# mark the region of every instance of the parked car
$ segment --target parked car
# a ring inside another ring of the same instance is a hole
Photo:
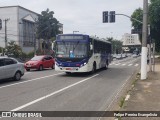
[[[122,58],[126,58],[128,56],[126,54],[122,54]]]
[[[18,79],[19,81],[24,74],[25,72],[24,64],[17,61],[16,59],[8,57],[0,57],[0,79],[4,79],[13,78],[13,79],[18,81]]]
[[[114,54],[112,56],[113,58],[117,58],[115,57],[118,55]]]
[[[132,57],[135,58],[139,57],[139,55],[135,54],[133,54]]]
[[[45,68],[50,68],[54,69],[55,65],[55,61],[53,57],[49,55],[43,55],[39,56],[36,56],[32,58],[32,59],[25,63],[25,67],[27,71],[30,71],[30,69],[36,69],[41,71]]]
[[[122,59],[122,54],[117,54],[116,59]]]

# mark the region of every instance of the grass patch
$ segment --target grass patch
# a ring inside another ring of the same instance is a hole
[[[119,105],[122,109],[123,106],[125,101],[125,97],[123,97],[120,102]]]
[[[118,120],[122,120],[122,118],[120,117],[118,117]]]

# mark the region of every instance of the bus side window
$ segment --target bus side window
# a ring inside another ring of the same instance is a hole
[[[89,50],[88,53],[89,57],[91,57],[93,53],[93,50]]]

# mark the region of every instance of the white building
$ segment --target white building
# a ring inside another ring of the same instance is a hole
[[[5,47],[5,19],[9,19],[8,20],[6,24],[7,28],[7,41],[15,41],[20,47],[21,45],[22,50],[27,53],[33,51],[34,49],[34,38],[35,40],[34,34],[35,26],[35,22],[38,18],[39,14],[29,10],[20,6],[6,6],[4,7],[0,7],[0,18],[2,21],[2,29],[0,31],[0,45],[1,47]]]
[[[139,45],[137,46],[141,45],[139,38],[139,35],[137,34],[132,34],[126,33],[122,36],[123,46],[136,46]]]

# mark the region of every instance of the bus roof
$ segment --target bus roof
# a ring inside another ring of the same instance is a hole
[[[95,39],[99,41],[105,42],[111,44],[111,42],[106,39],[102,38],[103,39],[97,38],[99,37],[90,36],[90,38]]]
[[[111,44],[111,42],[106,39],[102,38],[104,39],[97,38],[99,37],[90,36],[86,34],[60,34],[57,36],[66,36],[64,35],[68,36],[72,35],[79,36],[77,35],[87,36],[93,39],[104,42]]]

